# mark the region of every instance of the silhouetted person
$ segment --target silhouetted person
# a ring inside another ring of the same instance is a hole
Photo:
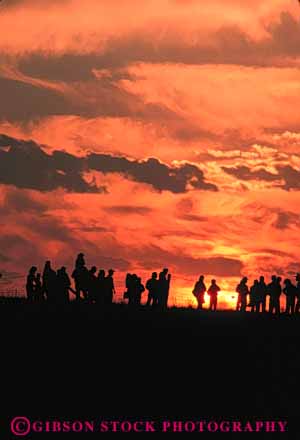
[[[57,285],[58,295],[57,299],[59,303],[67,303],[70,301],[69,292],[71,286],[71,282],[69,277],[66,271],[66,267],[63,266],[62,268],[57,271]]]
[[[108,275],[105,280],[106,280],[106,291],[105,304],[107,305],[111,305],[113,301],[113,296],[116,292],[115,293],[114,281],[113,277],[114,271],[115,270],[111,269],[108,271]]]
[[[75,263],[75,268],[80,268],[86,266],[84,255],[83,253],[79,253],[77,256]]]
[[[249,305],[251,308],[251,312],[259,312],[259,298],[258,285],[259,281],[256,279],[250,289],[250,301]]]
[[[290,279],[285,279],[284,282],[285,288],[284,286],[283,292],[286,296],[286,306],[285,313],[293,315],[295,312],[295,302],[297,291],[297,289],[295,285],[293,285]]]
[[[132,274],[128,273],[127,274],[125,280],[125,285],[126,289],[123,295],[124,300],[125,299],[128,299],[128,303],[130,303],[130,289]]]
[[[81,291],[83,294],[84,299],[87,299],[88,295],[89,273],[89,272],[85,265],[84,254],[80,253],[77,257],[75,264],[75,268],[72,274],[72,278],[74,279],[75,285],[76,296],[76,300],[79,301],[81,297]]]
[[[205,303],[204,296],[206,291],[206,287],[204,281],[204,277],[205,276],[201,275],[195,285],[192,294],[196,297],[198,305],[198,307],[197,305],[198,310],[202,310],[203,306],[204,301]]]
[[[42,278],[43,280],[43,287],[46,297],[46,299],[50,302],[55,302],[56,294],[56,272],[52,269],[50,261],[46,261],[44,269]]]
[[[273,274],[271,283],[268,286],[268,292],[270,296],[269,309],[269,313],[271,314],[275,313],[277,315],[281,314],[280,313],[280,298],[282,291],[281,282],[281,278],[274,275]]]
[[[88,300],[91,302],[96,302],[98,291],[98,280],[96,275],[97,271],[97,270],[96,266],[94,266],[89,270],[88,289]]]
[[[103,305],[105,299],[107,295],[106,291],[107,289],[107,285],[106,281],[105,270],[101,269],[98,274],[97,281],[98,283],[96,299],[96,303],[99,304]]]
[[[45,298],[44,297],[44,291],[42,283],[41,275],[39,272],[36,276],[35,283],[35,291],[34,298],[35,296],[35,301],[39,302],[43,302]]]
[[[258,287],[259,297],[260,299],[261,309],[264,314],[266,311],[266,300],[268,292],[267,286],[265,282],[265,280],[263,276],[261,276],[259,280]]]
[[[130,274],[128,273],[126,277],[126,285],[127,289],[123,296],[128,299],[128,305],[131,307],[137,306],[138,302],[138,278],[136,274]]]
[[[168,269],[164,268],[162,272],[159,275],[158,285],[159,289],[158,288],[159,294],[159,303],[162,309],[166,309],[168,305],[169,290],[170,288],[171,275],[169,274],[168,273]]]
[[[61,304],[66,304],[70,301],[69,290],[71,286],[71,282],[68,274],[67,273],[66,269],[64,266],[59,269],[58,269],[56,277],[56,303]]]
[[[209,310],[212,311],[216,311],[217,309],[218,292],[221,290],[219,286],[216,283],[216,281],[217,280],[213,279],[207,293],[210,297],[210,303]]]
[[[159,295],[158,288],[159,290],[158,280],[158,276],[157,272],[153,272],[151,277],[146,283],[146,288],[148,291],[148,295],[147,306],[148,306],[152,305],[153,307],[157,306],[158,302]]]
[[[136,286],[136,304],[138,307],[141,303],[142,294],[145,290],[145,288],[140,277],[137,277]]]
[[[246,277],[244,277],[238,285],[236,289],[236,292],[238,293],[238,297],[236,309],[238,311],[246,312],[247,303],[247,299],[249,292],[248,286],[247,284],[248,278]]]
[[[297,289],[296,294],[297,302],[295,308],[295,313],[299,313],[300,311],[300,273],[297,273],[296,278],[297,283],[296,288]]]
[[[26,282],[26,289],[27,299],[31,302],[33,302],[35,298],[36,278],[35,276],[37,269],[35,266],[32,266],[29,271]]]

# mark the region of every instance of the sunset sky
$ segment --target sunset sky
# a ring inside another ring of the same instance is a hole
[[[85,252],[88,267],[94,264],[99,268],[114,268],[119,299],[124,291],[124,280],[126,272],[137,272],[146,281],[152,271],[168,266],[173,276],[171,298],[173,304],[189,304],[193,302],[191,291],[196,280],[203,272],[208,282],[214,277],[225,292],[221,299],[231,306],[231,293],[242,276],[247,275],[251,279],[264,274],[268,279],[273,273],[292,277],[300,268],[300,9],[298,0],[64,0],[3,0],[0,4],[0,205],[1,218],[0,251],[1,290],[24,286],[24,277],[30,265],[37,265],[41,271],[46,258],[52,260],[54,268],[64,264],[72,272],[75,254]]]

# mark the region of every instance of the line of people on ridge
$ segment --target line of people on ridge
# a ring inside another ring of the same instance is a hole
[[[70,300],[70,292],[74,294],[76,301],[82,299],[92,303],[107,305],[112,304],[114,295],[116,294],[114,283],[114,269],[109,269],[107,276],[104,269],[100,269],[97,275],[97,269],[94,265],[90,270],[86,266],[84,254],[80,253],[76,258],[75,265],[71,278],[73,278],[75,289],[71,288],[71,280],[64,266],[57,270],[53,269],[50,261],[46,261],[42,275],[38,273],[36,265],[31,267],[27,276],[26,289],[27,297],[30,302],[41,302],[45,301],[58,304],[68,303]],[[147,306],[162,308],[167,308],[169,294],[171,277],[167,268],[164,268],[158,277],[157,272],[153,272],[151,277],[146,283],[146,288],[148,292]],[[125,283],[126,289],[124,293],[123,298],[128,300],[128,306],[140,306],[142,295],[145,289],[140,278],[135,274],[128,274],[127,274]]]
[[[252,312],[260,313],[259,312],[265,313],[267,310],[267,298],[269,295],[269,302],[268,313],[280,315],[280,300],[282,293],[285,295],[285,313],[291,315],[300,312],[300,273],[296,273],[296,285],[292,283],[291,279],[285,279],[282,286],[282,278],[275,275],[273,275],[270,283],[266,284],[264,276],[260,276],[259,280],[256,279],[250,289],[247,284],[248,280],[245,276],[238,285],[236,290],[238,294],[237,311],[245,311],[247,306],[250,306]]]
[[[147,280],[146,284],[146,288],[148,291],[148,296],[146,305],[155,308],[159,308],[163,309],[167,308],[170,288],[171,276],[168,269],[164,268],[158,276],[157,272],[153,272],[151,278]],[[141,303],[142,293],[146,290],[140,279],[136,274],[131,274],[127,273],[125,284],[126,286],[126,290],[124,293],[124,299],[128,299],[128,306],[139,306]]]
[[[300,312],[300,273],[297,274],[295,278],[297,283],[295,286],[290,279],[285,279],[282,286],[282,278],[273,275],[270,283],[266,284],[264,276],[260,276],[259,280],[254,280],[253,285],[249,288],[247,284],[248,278],[244,276],[235,289],[238,294],[236,311],[246,312],[247,307],[250,307],[251,312],[264,313],[267,311],[267,298],[269,295],[269,302],[268,313],[280,315],[280,303],[281,293],[285,294],[286,300],[285,309],[285,313],[291,315]],[[217,284],[216,280],[212,280],[211,285],[207,291],[203,276],[202,274],[196,283],[192,292],[197,300],[199,310],[203,309],[204,299],[206,291],[210,298],[209,310],[216,311],[217,308],[218,294],[221,289]]]
[[[97,272],[97,269],[94,265],[90,270],[86,266],[84,255],[82,252],[76,257],[75,266],[71,276],[73,278],[75,289],[71,287],[71,280],[64,266],[57,270],[53,269],[50,261],[46,261],[42,275],[37,272],[37,267],[33,266],[31,267],[27,276],[26,289],[27,297],[30,302],[41,302],[46,301],[50,303],[62,304],[70,302],[70,292],[74,294],[76,301],[83,299],[92,302],[108,305],[112,303],[115,292],[114,281],[113,277],[114,271],[113,269],[108,270],[108,274],[102,269]]]

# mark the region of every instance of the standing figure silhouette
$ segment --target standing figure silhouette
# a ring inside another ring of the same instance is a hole
[[[33,302],[35,298],[36,284],[36,279],[35,275],[37,271],[37,267],[33,266],[32,266],[29,271],[26,282],[26,292],[28,301]]]
[[[69,295],[69,291],[71,286],[71,282],[69,277],[66,271],[66,267],[63,266],[62,268],[57,271],[57,282],[58,288],[57,286],[58,294],[58,302],[64,304],[69,302],[70,300]]]
[[[295,302],[297,291],[297,289],[295,285],[293,285],[290,279],[285,279],[284,282],[285,288],[284,286],[283,292],[286,296],[286,306],[285,313],[288,315],[293,315],[295,312]]]
[[[275,313],[277,315],[281,314],[280,313],[280,298],[282,291],[281,282],[281,278],[274,275],[272,277],[272,282],[267,286],[268,290],[268,294],[270,295],[269,309],[269,313],[271,314]]]
[[[56,272],[52,269],[51,264],[52,263],[48,260],[45,264],[43,273],[42,277],[43,281],[43,289],[45,293],[47,301],[50,302],[55,302],[56,294],[56,285],[57,277]]]
[[[206,287],[204,281],[204,277],[205,276],[201,275],[195,285],[192,293],[196,298],[198,304],[197,309],[202,311],[204,302],[205,302],[204,297],[206,291]]]
[[[103,305],[106,297],[106,281],[105,270],[101,269],[100,268],[97,279],[98,283],[97,288],[96,303],[100,305]]]
[[[39,272],[36,276],[35,283],[35,291],[34,298],[36,302],[43,302],[44,300],[44,290],[42,284],[41,274]]]
[[[295,308],[295,313],[299,313],[300,311],[300,273],[297,273],[296,277],[297,285],[296,290],[297,288],[296,294],[297,302]]]
[[[238,311],[244,312],[246,311],[247,303],[247,297],[249,293],[248,285],[247,284],[248,278],[246,277],[244,277],[238,285],[236,289],[236,291],[238,294],[237,304],[236,309]]]
[[[153,272],[152,275],[152,276],[146,283],[146,288],[148,291],[148,295],[147,306],[148,306],[152,305],[153,307],[157,306],[158,302],[159,293],[158,292],[158,278],[157,280],[158,275],[157,272]]]
[[[258,287],[259,296],[259,300],[261,307],[262,312],[265,313],[266,311],[266,302],[268,291],[264,276],[261,276],[259,280]]]
[[[251,312],[259,312],[259,300],[258,283],[259,283],[257,279],[256,279],[250,289],[250,301],[249,305],[251,308]]]
[[[84,299],[88,299],[88,292],[89,274],[88,270],[86,267],[85,263],[84,254],[83,253],[79,253],[76,260],[75,264],[75,268],[72,274],[72,278],[74,279],[75,285],[76,296],[76,300],[79,301],[81,297],[81,291],[83,294]]]
[[[115,270],[111,269],[108,271],[108,275],[105,280],[106,280],[106,291],[105,304],[107,305],[111,305],[113,301],[113,296],[114,296],[116,292],[115,293],[114,281],[113,277],[114,271]]]
[[[160,272],[159,277],[159,282],[158,286],[159,294],[159,304],[162,309],[166,309],[168,306],[168,302],[169,292],[170,288],[171,274],[167,273],[169,272],[168,268],[164,268],[162,272]]]
[[[216,281],[217,280],[213,279],[207,293],[210,297],[210,303],[209,310],[212,311],[216,311],[217,309],[218,292],[221,290],[219,286],[216,283]]]

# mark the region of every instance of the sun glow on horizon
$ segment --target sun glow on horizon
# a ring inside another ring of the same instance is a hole
[[[170,306],[187,307],[197,308],[197,301],[192,292],[192,287],[181,287],[173,290],[175,291],[170,293]],[[235,310],[237,301],[237,293],[231,290],[226,290],[224,289],[219,292],[218,297],[218,309],[223,310]],[[203,305],[204,310],[209,308],[210,298],[206,292],[204,298],[205,301]]]

